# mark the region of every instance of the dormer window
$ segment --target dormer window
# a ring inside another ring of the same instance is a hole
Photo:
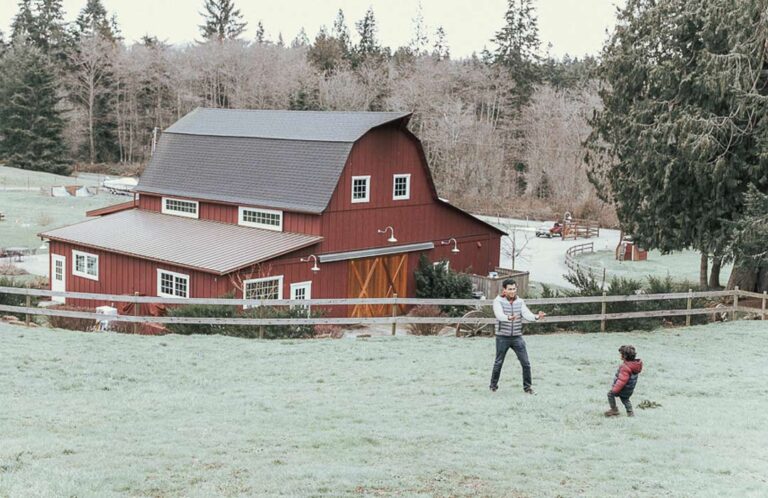
[[[164,197],[162,199],[162,206],[161,213],[193,218],[198,218],[199,204],[197,201],[193,201]]]
[[[278,231],[282,231],[283,211],[257,208],[249,208],[240,206],[239,209],[239,225],[248,226],[270,230]]]
[[[406,200],[410,198],[410,174],[398,174],[393,176],[393,200]]]
[[[370,199],[370,176],[352,176],[352,194],[351,203],[367,203]]]

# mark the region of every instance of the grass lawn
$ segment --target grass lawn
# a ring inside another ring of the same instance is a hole
[[[0,190],[0,211],[5,212],[5,221],[0,222],[0,247],[16,246],[37,247],[41,245],[41,240],[36,236],[39,232],[86,220],[85,212],[89,210],[125,201],[127,198],[103,194],[91,197],[52,197],[44,195],[37,191],[5,191]]]
[[[131,496],[181,497],[250,496],[765,496],[768,491],[768,446],[766,442],[768,324],[757,322],[736,322],[647,333],[534,335],[527,338],[537,396],[522,394],[519,367],[513,356],[505,367],[499,392],[490,393],[487,388],[494,348],[492,340],[427,337],[393,337],[351,340],[263,341],[201,336],[138,337],[0,326],[0,345],[4,368],[0,368],[0,496],[88,497]],[[646,364],[633,399],[636,406],[647,398],[662,407],[637,411],[637,417],[604,418],[605,396],[618,363],[618,346],[633,343]]]
[[[653,250],[648,252],[648,259],[644,261],[619,261],[615,259],[613,251],[597,251],[593,253],[586,253],[576,256],[578,263],[592,268],[596,276],[601,276],[604,267],[609,276],[613,275],[626,278],[643,279],[650,275],[663,278],[670,275],[673,280],[697,283],[699,278],[699,270],[700,254],[694,251],[682,251],[664,255],[657,251]],[[724,265],[721,271],[720,278],[721,284],[727,282],[733,265]]]
[[[0,192],[5,188],[23,187],[28,188],[70,185],[80,185],[95,186],[98,182],[92,178],[83,178],[62,176],[44,172],[19,169],[0,165]]]

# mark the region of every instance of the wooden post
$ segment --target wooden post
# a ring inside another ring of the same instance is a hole
[[[768,291],[763,291],[762,304],[762,308],[761,319],[764,320],[766,319],[766,299]]]
[[[134,300],[133,315],[135,317],[139,316],[139,305],[141,304],[135,301]],[[132,331],[134,335],[138,334],[138,329],[139,323],[137,322],[133,322],[132,327]],[[140,293],[138,292],[134,292],[134,297],[138,297]]]
[[[30,314],[27,313],[25,316],[25,324],[28,328],[30,324]],[[31,296],[27,294],[26,299],[26,307],[31,307]]]
[[[604,317],[606,313],[607,306],[606,300],[605,302],[606,293],[604,290],[602,294],[603,298],[601,306],[602,310],[601,312],[603,316],[601,320],[601,324],[600,328],[601,332],[605,332],[606,326],[606,321]]]
[[[739,299],[738,293],[739,291],[739,287],[735,286],[733,293],[733,307],[731,320],[734,321],[736,318],[736,313],[738,305]]]
[[[264,317],[263,308],[260,304],[257,309],[257,316],[258,318],[262,318]],[[260,325],[259,328],[259,339],[263,339],[264,337],[264,325]]]
[[[393,302],[391,310],[391,315],[394,319],[396,316],[397,306],[395,302]],[[393,321],[391,328],[391,335],[394,336],[396,335],[396,322]],[[393,293],[393,297],[396,301],[397,297],[397,293]]]
[[[692,308],[692,289],[689,288],[687,302],[687,309],[689,312]],[[686,326],[690,326],[691,320],[691,315],[687,313],[686,318]]]

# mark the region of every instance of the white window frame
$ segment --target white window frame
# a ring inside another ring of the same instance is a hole
[[[161,213],[166,214],[185,217],[199,219],[199,202],[197,201],[177,198],[169,197],[162,197]],[[167,201],[174,201],[190,203],[195,205],[195,212],[191,213],[180,211],[174,210],[167,207]]]
[[[306,288],[305,298],[303,298],[307,300],[311,299],[311,295],[312,281],[304,281],[302,282],[296,282],[290,284],[290,299],[295,301],[296,297],[296,290],[300,288]],[[291,307],[302,307],[308,310],[310,309],[310,305],[295,305]]]
[[[252,299],[247,297],[246,291],[248,286],[248,284],[272,280],[278,280],[278,295],[277,299],[283,299],[283,289],[284,275],[274,275],[276,276],[271,276],[253,279],[244,280],[242,288],[243,295],[243,299]],[[243,306],[244,309],[251,308],[248,304]],[[259,298],[252,298],[257,299]]]
[[[370,201],[371,183],[371,175],[364,175],[362,176],[352,176],[351,191],[351,203],[366,203]],[[354,195],[355,193],[355,180],[365,180],[366,184],[366,188],[365,197],[356,199]]]
[[[433,267],[438,266],[440,266],[439,265],[444,267],[446,271],[450,271],[450,261],[446,259],[445,260],[437,261],[432,263]]]
[[[72,255],[73,262],[72,267],[72,274],[84,278],[97,281],[99,280],[99,256],[95,254],[81,251],[73,250]],[[95,258],[95,274],[88,272],[89,268],[88,261],[88,257]],[[77,261],[79,257],[84,258],[84,265],[85,271],[81,271],[77,270]]]
[[[238,213],[238,224],[244,226],[260,228],[275,231],[283,232],[283,223],[284,215],[282,210],[272,210],[268,209],[239,206]],[[254,211],[268,214],[279,215],[279,225],[272,225],[248,221],[245,220],[245,211]]]
[[[406,200],[410,199],[411,174],[395,174],[393,177],[393,200]],[[400,196],[396,195],[396,187],[397,179],[406,178],[406,193]]]
[[[190,294],[191,294],[190,279],[189,275],[183,274],[161,269],[157,269],[157,295],[160,297],[177,298],[184,299],[189,298]],[[162,292],[162,274],[172,275],[174,278],[173,286],[174,290],[174,294],[170,294]],[[176,284],[176,279],[186,279],[186,296],[179,296],[175,294]]]

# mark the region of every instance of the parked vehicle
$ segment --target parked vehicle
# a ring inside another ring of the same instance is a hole
[[[545,237],[550,238],[554,236],[562,236],[562,225],[558,222],[553,222],[551,225],[549,224],[542,225],[537,228],[535,233],[536,237]]]

